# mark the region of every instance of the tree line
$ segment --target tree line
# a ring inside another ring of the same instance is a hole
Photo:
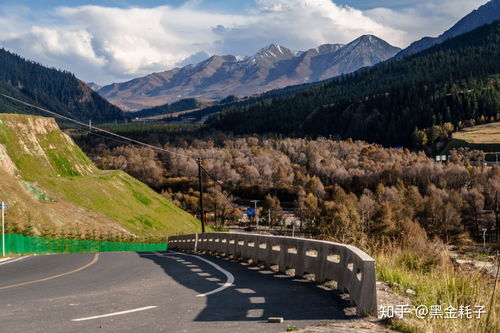
[[[345,242],[362,244],[373,238],[403,239],[414,233],[421,237],[438,238],[447,243],[464,243],[480,239],[482,228],[487,228],[490,235],[499,230],[500,212],[500,167],[486,168],[473,162],[479,153],[465,149],[453,150],[447,164],[436,163],[422,152],[391,148],[359,141],[320,138],[315,140],[305,139],[226,136],[223,142],[193,138],[183,144],[166,143],[165,148],[194,158],[158,152],[145,148],[127,145],[111,148],[102,143],[83,147],[99,167],[105,169],[121,169],[146,183],[184,209],[194,213],[198,210],[197,171],[196,157],[203,158],[203,167],[216,179],[222,183],[222,187],[210,179],[206,179],[208,190],[205,196],[210,210],[215,212],[217,223],[222,224],[238,218],[235,202],[239,199],[257,199],[263,201],[262,214],[277,222],[283,214],[284,204],[292,207],[302,223],[301,228],[318,236]]]

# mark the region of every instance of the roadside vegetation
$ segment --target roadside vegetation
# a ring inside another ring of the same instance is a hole
[[[443,318],[432,317],[429,312],[424,319],[418,318],[413,314],[405,315],[403,319],[396,319],[389,322],[392,328],[405,332],[424,332],[428,333],[449,332],[497,332],[500,327],[500,301],[499,284],[495,277],[472,267],[453,264],[450,260],[448,249],[444,244],[438,241],[431,242],[421,238],[416,245],[414,241],[407,244],[387,243],[371,251],[377,263],[377,279],[389,283],[395,293],[411,297],[413,308],[423,305],[428,309],[438,305]],[[461,315],[460,306],[470,306],[471,314],[469,319],[465,308]],[[473,311],[480,311],[476,306],[484,306],[484,312],[477,318],[478,314]],[[448,307],[448,316],[445,312]]]

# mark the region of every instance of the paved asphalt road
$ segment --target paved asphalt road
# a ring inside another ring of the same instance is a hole
[[[32,256],[21,259],[0,262],[0,332],[205,332],[283,332],[289,324],[299,327],[349,319],[344,316],[342,308],[347,305],[336,294],[322,289],[313,283],[289,278],[272,272],[209,256],[196,256],[171,252],[157,253],[130,253],[112,253]],[[281,324],[267,324],[267,318],[272,316],[284,317],[285,322]]]

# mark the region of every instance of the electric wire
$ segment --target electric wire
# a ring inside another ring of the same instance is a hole
[[[210,178],[220,186],[222,190],[221,192],[224,197],[226,200],[230,205],[234,205],[233,201],[224,193],[224,187],[225,187],[222,182],[221,182],[214,177],[202,166],[201,167],[202,171],[204,171],[206,175]],[[228,192],[231,192],[229,189]]]
[[[135,144],[143,146],[159,151],[191,159],[196,160],[200,163],[200,167],[204,173],[222,188],[221,192],[230,205],[234,205],[233,201],[224,193],[224,184],[218,180],[209,173],[201,164],[201,159],[192,157],[192,156],[176,152],[159,147],[114,133],[110,131],[94,126],[60,114],[18,99],[4,94],[0,92],[0,96],[38,110],[49,114],[55,117],[69,121],[80,126],[90,134],[111,140],[122,143],[127,143],[131,142]],[[95,132],[96,131],[107,134],[113,137],[107,137]]]
[[[82,122],[77,120],[46,109],[23,101],[13,97],[0,93],[0,95],[6,98],[24,105],[30,107],[34,108],[52,115],[58,118],[66,120],[82,126],[88,127],[97,131],[116,137],[156,150],[179,156],[195,159],[188,155],[182,154],[149,144],[133,139],[96,127]]]

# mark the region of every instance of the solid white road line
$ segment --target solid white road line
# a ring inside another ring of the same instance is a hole
[[[224,290],[225,289],[232,286],[235,280],[234,276],[229,272],[218,265],[206,259],[196,255],[185,254],[183,253],[172,251],[173,252],[177,255],[179,255],[193,257],[206,263],[212,266],[216,269],[221,272],[226,276],[227,280],[222,286],[206,293],[196,295],[198,296],[196,297],[203,297],[217,293]],[[168,254],[167,256],[164,257],[168,257]],[[160,255],[159,252],[158,255]]]
[[[202,294],[197,295],[197,297],[204,297],[221,291],[233,285],[235,279],[233,275],[229,272],[218,265],[204,258],[196,256],[193,256],[198,259],[203,261],[209,264],[227,276],[227,281],[220,287],[209,292]]]
[[[76,322],[90,320],[102,318],[114,316],[126,314],[136,312],[143,311],[155,308],[157,308],[157,306],[148,306],[146,307],[145,307],[129,310],[111,313],[83,318],[73,319],[71,320]]]
[[[13,260],[8,260],[4,262],[0,263],[0,265],[3,265],[12,263],[17,261],[22,260],[28,257],[19,257],[21,258],[11,259]]]

